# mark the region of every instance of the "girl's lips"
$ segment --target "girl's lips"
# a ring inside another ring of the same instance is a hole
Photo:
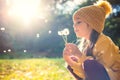
[[[79,32],[78,28],[77,30],[76,28],[75,32]]]
[[[75,32],[76,34],[79,33],[79,30],[76,30]]]

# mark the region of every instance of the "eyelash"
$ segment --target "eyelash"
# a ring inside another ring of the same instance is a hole
[[[81,23],[81,21],[79,21],[74,24],[75,25],[77,25]]]
[[[77,21],[79,22],[76,22],[76,25],[81,23],[81,21]]]
[[[78,21],[77,24],[80,24],[81,22],[82,21]]]

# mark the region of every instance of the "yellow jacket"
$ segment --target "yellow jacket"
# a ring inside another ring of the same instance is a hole
[[[93,55],[95,56],[96,60],[102,64],[103,64],[107,71],[111,79],[112,80],[120,80],[120,58],[119,49],[113,42],[110,38],[101,33],[99,36],[97,41],[93,49]],[[81,67],[80,69],[76,69],[78,68],[74,66],[73,67],[71,66],[72,67],[74,72],[79,76],[83,78],[85,77],[84,75],[84,71],[82,67],[82,63],[80,62]]]
[[[112,80],[120,80],[120,58],[119,49],[113,42],[110,38],[101,33],[93,49],[93,54],[96,58],[96,60],[100,62],[100,63],[104,65],[111,79]]]

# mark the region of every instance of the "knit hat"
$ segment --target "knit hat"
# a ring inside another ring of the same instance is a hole
[[[76,11],[73,15],[73,20],[78,19],[79,19],[85,22],[89,25],[91,26],[89,27],[91,27],[99,33],[101,33],[103,31],[104,27],[105,18],[112,12],[112,8],[109,2],[105,1],[98,1],[96,4],[84,7],[83,7]]]

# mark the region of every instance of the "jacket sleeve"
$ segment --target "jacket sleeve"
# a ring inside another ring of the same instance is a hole
[[[74,73],[80,77],[84,79],[85,79],[85,73],[82,65],[85,60],[89,58],[89,57],[83,55],[83,56],[80,57],[77,64],[72,65],[71,68],[72,68]]]
[[[67,68],[74,77],[76,80],[83,80],[83,79],[74,73],[72,68],[68,65]]]

